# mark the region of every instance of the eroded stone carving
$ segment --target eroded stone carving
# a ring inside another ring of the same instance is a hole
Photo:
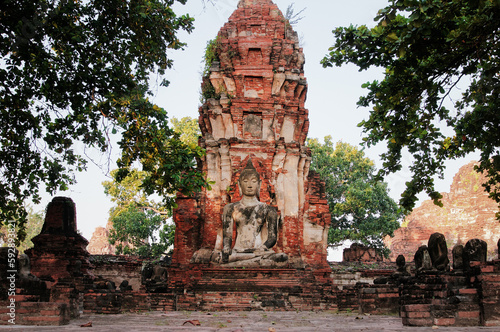
[[[406,260],[404,256],[403,255],[399,255],[396,260],[397,268],[397,272],[402,273],[407,273],[406,264]]]
[[[464,263],[464,268],[468,270],[471,269],[471,262],[479,262],[483,263],[487,261],[487,243],[480,239],[470,239],[466,244],[464,248],[464,257],[463,255]]]
[[[433,233],[430,237],[428,241],[428,249],[432,264],[433,267],[440,271],[449,270],[449,266],[448,251],[446,241],[444,235],[440,233]]]
[[[249,133],[252,137],[257,138],[261,138],[262,136],[262,123],[261,118],[253,114],[250,114],[244,118],[244,131],[245,133]]]
[[[424,246],[420,246],[415,254],[414,259],[416,269],[419,271],[431,270],[432,268],[432,263],[427,246],[423,245]]]
[[[45,283],[43,282],[37,277],[31,273],[31,264],[30,259],[28,255],[23,253],[19,256],[18,260],[19,266],[19,286],[23,288],[27,288],[29,289],[34,288],[41,287],[45,289],[46,287]]]
[[[497,249],[498,259],[500,259],[500,238],[497,243]]]

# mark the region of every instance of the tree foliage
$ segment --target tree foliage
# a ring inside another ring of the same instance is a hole
[[[176,226],[167,220],[171,213],[163,204],[150,198],[143,189],[143,181],[148,177],[147,172],[132,169],[126,177],[120,181],[115,180],[102,182],[105,194],[109,196],[115,205],[110,210],[110,219],[113,226],[110,232],[109,241],[112,245],[116,245],[116,254],[134,254],[146,257],[157,257],[166,251],[169,246],[173,244],[173,233]],[[119,170],[112,170],[111,175],[115,177]],[[167,234],[171,234],[170,238]]]
[[[16,248],[20,253],[24,253],[24,251],[34,246],[31,240],[41,232],[44,222],[44,213],[40,211],[36,212],[32,206],[27,206],[26,210],[27,212],[26,232],[26,236],[24,240],[19,242],[16,246]],[[7,236],[8,226],[4,225],[3,227],[0,227],[0,238],[5,244],[7,241]],[[18,232],[20,227],[16,226],[16,235]]]
[[[388,194],[387,184],[374,180],[376,171],[373,161],[366,157],[363,152],[348,143],[338,142],[334,147],[330,136],[326,136],[324,144],[315,139],[308,139],[308,144],[312,153],[311,169],[319,173],[325,184],[326,195],[329,205],[332,218],[332,224],[328,234],[328,245],[333,246],[339,245],[346,240],[363,243],[367,245],[381,250],[385,248],[383,238],[387,235],[393,235],[393,231],[397,229],[402,215],[398,210],[398,206]]]
[[[434,190],[433,176],[443,176],[444,161],[463,156],[474,151],[480,151],[481,155],[478,171],[486,171],[489,177],[486,187],[492,197],[500,203],[500,130],[500,98],[500,0],[449,1],[435,0],[394,0],[377,14],[375,27],[358,26],[341,27],[334,30],[336,41],[330,52],[322,61],[324,67],[349,63],[357,65],[361,71],[373,66],[386,68],[384,80],[365,83],[368,94],[360,98],[358,106],[373,106],[369,119],[359,123],[366,134],[364,138],[367,147],[384,141],[387,145],[387,152],[382,155],[384,166],[379,172],[380,177],[400,170],[402,153],[407,150],[413,157],[412,176],[401,199],[402,206],[408,209],[414,208],[417,193],[424,191],[439,204],[440,194]]]
[[[166,112],[148,100],[150,74],[164,75],[166,69],[172,66],[172,61],[168,56],[168,49],[181,49],[184,45],[175,34],[180,30],[192,31],[193,25],[190,16],[176,16],[171,7],[176,1],[184,4],[187,0],[44,0],[22,1],[4,0],[1,5],[0,28],[0,220],[18,219],[19,230],[18,238],[24,239],[27,215],[22,202],[30,198],[35,204],[40,202],[39,186],[43,183],[50,194],[65,189],[74,182],[74,173],[85,169],[87,159],[82,156],[81,146],[104,152],[110,147],[110,134],[121,134],[119,144],[122,154],[117,163],[120,170],[116,175],[118,180],[123,179],[134,162],[140,162],[147,175],[142,184],[146,193],[155,192],[167,198],[164,204],[172,204],[171,194],[178,190],[189,192],[205,185],[202,175],[192,161],[203,152],[199,149],[192,149],[182,143],[168,125]]]
[[[111,244],[116,245],[116,254],[135,254],[143,257],[154,258],[158,257],[165,253],[170,245],[173,244],[173,236],[175,229],[175,225],[166,223],[162,215],[150,210],[139,209],[138,207],[132,204],[125,210],[120,212],[113,219],[113,227],[110,231],[109,240]]]
[[[132,169],[127,176],[119,181],[115,178],[120,170],[111,171],[113,181],[103,181],[103,185],[105,193],[115,205],[110,211],[110,219],[114,227],[110,230],[110,243],[117,246],[116,254],[134,254],[147,257],[157,257],[166,252],[169,247],[174,244],[175,226],[170,219],[172,205],[166,206],[149,195],[144,189],[144,182],[148,177],[148,172]],[[174,117],[170,120],[172,127],[182,142],[194,149],[198,142],[199,128],[197,121],[189,117],[184,117],[180,120]]]
[[[198,120],[187,116],[180,119],[173,117],[170,120],[173,130],[180,135],[179,139],[190,146],[190,147],[198,145],[198,138],[201,134],[199,126]]]

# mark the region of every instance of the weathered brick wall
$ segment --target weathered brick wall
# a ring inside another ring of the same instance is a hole
[[[288,269],[244,269],[240,268],[230,269],[211,267],[203,267],[198,264],[192,264],[192,267],[188,273],[175,268],[169,269],[169,286],[170,292],[176,294],[176,310],[183,310],[315,310],[337,308],[333,297],[334,293],[330,278],[331,270],[319,271]]]
[[[349,247],[343,250],[343,262],[373,262],[382,261],[383,259],[382,255],[376,252],[375,248],[370,248],[360,244],[354,243]]]
[[[399,313],[399,285],[389,284],[387,285],[361,285],[357,286],[359,303],[359,312],[365,314],[395,314]]]
[[[93,274],[98,277],[114,282],[117,287],[126,279],[134,291],[138,291],[141,286],[141,271],[144,259],[133,256],[111,255],[90,255],[90,261],[93,266]]]
[[[83,310],[84,314],[119,314],[125,312],[142,312],[152,310],[150,295],[144,292],[136,291],[110,291],[104,292],[90,290],[83,295]],[[171,310],[171,308],[167,308],[167,310]]]
[[[42,326],[49,325],[65,325],[69,323],[70,319],[70,311],[66,303],[46,302],[33,302],[17,301],[15,304],[15,319],[14,321],[16,325],[38,325]],[[0,301],[0,325],[10,325],[9,319],[13,319],[9,315],[11,312],[9,307],[10,303],[9,301]]]
[[[481,284],[471,282],[471,278],[466,275],[458,273],[457,274],[443,273],[429,271],[420,274],[402,285],[401,292],[401,315],[404,325],[415,326],[474,326],[483,325],[481,304],[482,298],[480,292]],[[498,306],[498,300],[495,305]]]
[[[176,226],[176,229],[174,241],[174,249],[172,257],[172,261],[176,264],[183,265],[188,265],[196,249],[201,248],[201,237],[203,224],[200,218],[201,211],[199,207],[205,200],[202,198],[197,199],[188,197],[178,193],[176,202],[177,206],[173,213],[173,220]]]
[[[481,307],[483,311],[481,317],[482,321],[482,325],[489,326],[500,326],[500,260],[496,260],[481,267],[481,274],[475,277],[475,280],[471,281],[478,285]]]

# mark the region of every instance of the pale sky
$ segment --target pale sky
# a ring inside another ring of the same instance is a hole
[[[306,8],[302,15],[304,17],[294,28],[301,37],[306,61],[304,72],[308,82],[308,93],[305,107],[309,110],[310,127],[308,138],[322,138],[330,134],[335,142],[341,140],[357,146],[361,141],[361,129],[356,125],[368,116],[370,110],[357,108],[357,99],[367,91],[360,87],[365,82],[380,79],[382,70],[374,70],[359,72],[353,65],[324,69],[319,62],[327,53],[334,40],[331,31],[338,26],[358,25],[365,24],[369,26],[374,24],[373,19],[379,10],[388,4],[388,0],[354,0],[350,1],[330,0],[273,0],[285,14],[288,5],[294,2],[296,11]],[[191,34],[180,33],[181,40],[188,44],[184,51],[176,51],[168,54],[174,61],[173,69],[166,74],[171,83],[168,88],[155,88],[156,97],[153,101],[167,110],[170,117],[198,117],[202,65],[201,61],[207,41],[213,39],[236,7],[238,0],[214,0],[215,6],[207,3],[204,9],[202,0],[189,0],[187,5],[175,5],[176,14],[188,13],[195,18],[195,29]],[[71,197],[76,204],[78,228],[89,241],[96,226],[105,226],[108,218],[108,212],[112,205],[109,198],[105,196],[101,182],[109,179],[105,173],[107,169],[101,170],[93,164],[89,164],[88,171],[77,175],[78,184],[57,195]],[[409,180],[409,173],[405,170],[387,179],[392,197],[397,201],[404,188],[404,183]],[[441,192],[448,192],[453,176],[471,158],[448,164],[445,180],[437,180],[437,189]],[[366,155],[380,165],[379,155],[383,150],[383,146],[365,150]],[[44,195],[42,204],[36,210],[43,210],[51,199],[48,195]],[[119,149],[115,146],[112,152],[115,156]],[[117,165],[111,165],[112,170]]]

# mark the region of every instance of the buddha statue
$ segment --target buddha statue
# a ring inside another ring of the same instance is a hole
[[[275,253],[271,248],[276,244],[279,216],[276,208],[259,201],[258,197],[261,185],[260,176],[249,159],[246,167],[241,173],[238,182],[242,197],[240,201],[228,204],[224,207],[222,216],[223,236],[223,245],[221,263],[246,262],[232,265],[251,266],[275,266],[288,260],[287,254],[281,253]],[[233,246],[232,239],[234,226],[236,226],[236,231],[237,235]]]
[[[200,249],[192,256],[191,263],[213,263],[228,267],[285,267],[288,263],[288,256],[283,253],[277,253],[272,249],[277,241],[279,215],[276,208],[259,201],[259,193],[261,185],[260,176],[250,159],[241,173],[238,182],[242,199],[224,206],[222,216],[222,249]],[[233,230],[236,226],[236,237],[233,244]]]

